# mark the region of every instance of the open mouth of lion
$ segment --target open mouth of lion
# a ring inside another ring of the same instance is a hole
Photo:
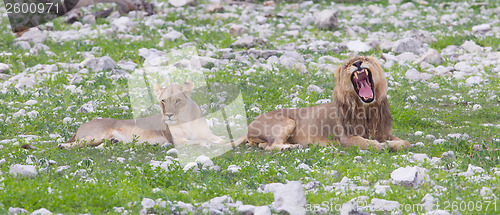
[[[374,86],[371,72],[369,69],[363,68],[358,68],[358,70],[354,71],[351,75],[351,81],[355,90],[357,94],[364,103],[370,103],[374,101],[375,97],[374,90]]]

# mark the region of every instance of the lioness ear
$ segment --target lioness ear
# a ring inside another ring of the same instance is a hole
[[[184,82],[181,86],[182,91],[186,93],[190,92],[194,87],[194,84],[190,78],[188,78],[185,83]]]
[[[160,85],[157,84],[159,83],[155,83],[154,86],[154,94],[158,97],[160,94],[162,89]]]

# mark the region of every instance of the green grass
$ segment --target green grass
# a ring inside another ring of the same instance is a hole
[[[14,85],[4,86],[5,80],[0,81],[0,140],[9,140],[0,145],[0,160],[4,157],[5,163],[0,164],[0,214],[6,214],[9,207],[21,207],[31,212],[43,207],[54,213],[75,214],[83,213],[98,214],[117,214],[112,207],[122,207],[134,214],[140,213],[142,198],[161,199],[168,201],[167,208],[154,208],[158,214],[170,214],[176,201],[199,204],[218,196],[229,195],[233,200],[253,205],[270,205],[274,200],[272,194],[258,192],[265,184],[298,180],[305,184],[315,180],[327,187],[339,182],[345,177],[350,178],[355,186],[364,186],[367,190],[349,190],[344,192],[320,187],[306,194],[307,204],[342,204],[356,197],[365,196],[397,201],[401,204],[417,204],[427,193],[436,194],[438,185],[448,189],[433,197],[438,199],[443,210],[445,201],[485,202],[478,190],[488,186],[500,198],[499,182],[500,177],[493,168],[500,168],[500,140],[499,115],[500,79],[493,71],[494,66],[485,68],[487,83],[466,87],[464,79],[456,80],[450,77],[434,77],[427,82],[439,83],[440,89],[432,89],[424,82],[411,82],[403,77],[409,66],[396,64],[387,70],[391,79],[388,94],[394,121],[393,134],[414,144],[423,141],[424,147],[415,146],[407,151],[395,152],[323,147],[284,151],[267,151],[243,146],[212,159],[221,170],[202,170],[198,173],[186,172],[178,165],[168,172],[148,165],[151,160],[164,161],[168,148],[139,144],[119,144],[103,149],[87,148],[60,150],[56,145],[71,137],[82,123],[98,117],[106,118],[129,119],[133,117],[126,78],[110,79],[111,71],[79,73],[79,69],[65,69],[61,67],[37,81],[33,88],[17,89]],[[144,41],[119,40],[117,33],[67,42],[56,42],[49,39],[45,43],[56,56],[50,56],[42,51],[40,55],[24,55],[28,51],[14,47],[15,37],[8,31],[6,18],[0,18],[1,39],[0,52],[10,52],[13,56],[0,56],[0,62],[12,65],[6,74],[14,76],[25,72],[38,64],[81,63],[94,47],[101,47],[101,52],[91,53],[96,57],[108,55],[116,61],[129,60],[140,65],[145,61],[136,51],[141,48],[153,48],[167,52],[192,41],[197,49],[207,51],[209,43],[215,46],[212,58],[222,58],[217,49],[228,48],[237,38],[229,34],[230,23],[240,23],[237,19],[220,20],[214,19],[198,20],[196,14],[202,12],[201,8],[188,8],[182,15],[184,25],[158,26],[156,31],[142,23],[126,34],[143,37]],[[248,123],[262,113],[274,110],[278,107],[296,108],[314,106],[318,100],[330,98],[334,88],[334,77],[330,72],[309,68],[309,61],[317,63],[321,56],[329,55],[343,60],[347,59],[349,52],[335,53],[329,50],[317,51],[297,49],[307,61],[308,72],[304,74],[294,69],[278,67],[270,71],[257,66],[251,75],[244,75],[256,62],[266,63],[265,59],[249,59],[250,65],[232,59],[224,66],[207,65],[204,71],[208,82],[236,83],[242,92]],[[428,45],[439,51],[451,45],[459,46],[470,39],[480,46],[496,49],[500,43],[494,36],[481,37],[463,33],[463,29],[470,32],[472,26],[485,22],[478,14],[477,7],[473,13],[460,14],[460,18],[474,16],[468,24],[451,27],[456,34],[448,33],[448,26],[431,25],[426,21],[410,23],[407,28],[397,27],[384,20],[383,24],[372,26],[367,23],[359,25],[371,32],[379,31],[394,32],[399,36],[407,30],[416,29],[446,33],[436,35],[437,41]],[[407,165],[428,168],[430,180],[416,189],[392,185],[385,196],[374,193],[374,184],[390,179],[390,172]],[[284,30],[277,30],[264,46],[255,49],[273,49],[292,43],[298,45],[310,43],[306,36],[338,43],[356,38],[349,38],[345,29],[337,29],[343,37],[334,37],[333,32],[313,28],[301,30],[298,38],[280,39]],[[30,155],[41,161],[36,165],[39,173],[35,178],[15,177],[8,173],[12,164],[26,164]],[[456,160],[443,160],[436,165],[412,162],[405,158],[413,153],[424,153],[431,157],[439,157],[448,150],[455,152]],[[477,183],[457,174],[467,170],[469,164],[484,168],[491,179]],[[184,34],[187,40],[165,41],[163,48],[158,45],[162,40],[160,32],[167,33],[169,27]],[[299,22],[301,17],[267,18],[271,24]],[[61,18],[54,20],[54,31],[75,29]],[[74,84],[82,93],[72,93],[65,88],[77,74],[83,81]],[[363,1],[352,3],[346,5],[363,5],[376,4],[380,7],[387,7],[387,1],[369,2]],[[160,14],[165,22],[176,22],[176,13]],[[94,112],[88,113],[77,111],[85,104],[93,102]],[[13,116],[22,109],[37,112],[36,116]],[[426,135],[446,139],[441,145],[433,145]],[[311,83],[325,90],[320,94],[306,91]],[[500,203],[496,200],[498,207],[480,211],[481,214],[498,214]],[[447,138],[447,134],[469,134],[469,139]],[[236,174],[226,171],[229,165],[238,165],[242,169]],[[26,143],[36,146],[39,150],[26,150],[18,147]],[[303,162],[314,170],[306,171],[295,168]],[[350,19],[352,15],[343,10],[338,17]],[[279,2],[276,11],[280,12],[289,3]],[[329,8],[330,1],[320,2],[319,8]],[[68,165],[70,169],[57,173],[57,167]],[[354,162],[355,156],[362,156],[364,161],[360,163]],[[39,103],[30,106],[23,104],[34,99]],[[482,110],[472,110],[473,104],[481,104]],[[381,56],[378,51],[368,51],[367,55]],[[97,24],[110,24],[106,19],[98,19]],[[479,152],[474,150],[474,145],[480,145],[484,150]],[[48,166],[44,160],[53,160],[58,163]],[[456,63],[446,60],[444,66],[452,66]],[[414,136],[415,131],[422,131],[424,136]],[[68,123],[62,123],[67,116],[73,120]],[[21,135],[37,135],[32,140]],[[439,2],[429,1],[436,9]],[[292,97],[300,98],[297,103],[292,103]],[[327,174],[332,170],[338,171],[336,175]],[[475,213],[461,210],[462,215]],[[123,163],[117,161],[118,157],[125,158]],[[369,38],[367,34],[358,36],[364,39]],[[242,13],[239,7],[234,13]],[[437,11],[442,15],[448,11]],[[495,3],[486,8],[494,8]]]

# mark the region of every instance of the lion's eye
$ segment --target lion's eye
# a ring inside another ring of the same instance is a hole
[[[166,100],[161,100],[161,104],[162,102],[164,105],[165,101]]]
[[[176,101],[177,104],[181,102],[180,98],[179,100],[178,98]]]

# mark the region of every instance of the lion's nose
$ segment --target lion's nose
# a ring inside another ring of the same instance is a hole
[[[362,61],[358,61],[354,63],[353,64],[353,65],[359,68],[362,64]]]
[[[175,114],[165,114],[165,116],[169,118],[169,119]]]

